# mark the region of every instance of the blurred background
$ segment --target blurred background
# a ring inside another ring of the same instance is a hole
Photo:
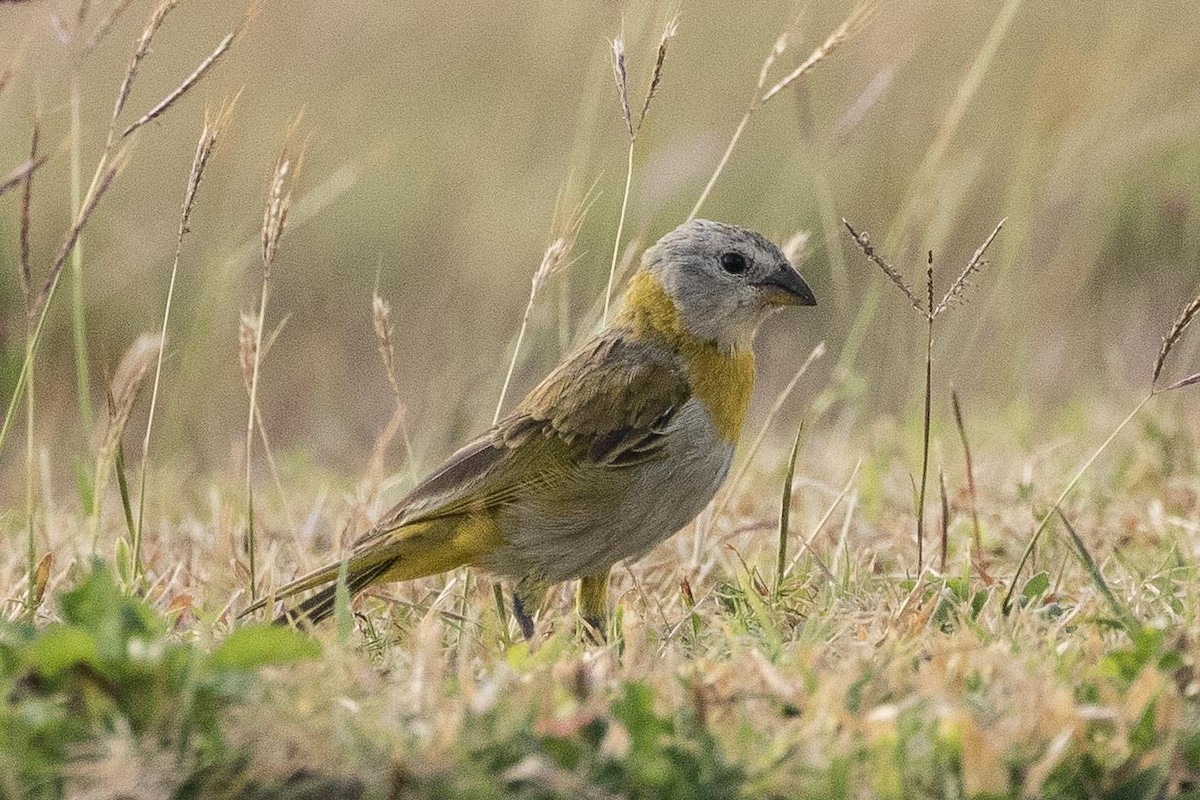
[[[604,289],[621,200],[627,139],[612,78],[610,40],[624,30],[632,94],[639,105],[663,25],[679,13],[657,98],[639,138],[625,240],[647,245],[686,217],[748,105],[764,58],[782,31],[793,32],[771,75],[782,78],[847,17],[849,2],[810,2],[799,20],[793,3],[651,2],[402,3],[364,0],[353,3],[269,3],[201,85],[140,134],[132,158],[83,235],[83,275],[91,406],[102,421],[105,377],[138,334],[160,326],[183,193],[205,110],[241,90],[240,103],[207,173],[184,247],[168,342],[155,446],[157,463],[195,474],[239,470],[247,403],[238,362],[238,320],[259,302],[258,239],[266,186],[286,128],[302,108],[307,149],[291,219],[275,270],[266,330],[288,319],[263,368],[260,393],[266,428],[283,463],[310,463],[333,474],[360,475],[393,406],[370,323],[372,289],[393,305],[400,384],[418,464],[425,467],[490,422],[541,253],[551,239],[557,197],[575,205],[595,186],[570,269],[552,277],[537,299],[509,397],[510,407],[595,320],[588,314]],[[964,307],[940,319],[935,348],[935,416],[948,415],[948,384],[955,383],[984,436],[1021,449],[1096,408],[1121,410],[1145,391],[1159,338],[1200,281],[1200,5],[1190,2],[892,2],[884,3],[864,31],[754,116],[701,215],[755,228],[781,242],[803,229],[812,233],[804,270],[821,303],[816,309],[777,315],[762,331],[755,420],[819,341],[828,345],[778,425],[780,445],[809,402],[831,385],[829,437],[919,415],[925,332],[919,316],[847,238],[839,219],[848,218],[917,285],[930,250],[943,289],[1002,217],[1008,219]],[[35,106],[42,108],[43,146],[53,157],[35,176],[33,207],[33,271],[44,278],[70,222],[70,85],[79,83],[83,175],[89,177],[103,146],[116,91],[152,3],[136,0],[91,53],[82,41],[115,4],[95,1],[79,36],[76,2],[0,3],[0,69],[11,75],[0,95],[0,176],[26,159]],[[68,265],[37,363],[38,441],[50,483],[72,484],[72,466],[91,459],[78,413]],[[169,15],[139,73],[125,117],[136,118],[186,77],[248,10],[245,2],[185,2]],[[0,198],[0,398],[10,399],[24,352],[24,311],[18,280],[18,191]],[[0,495],[8,506],[24,495],[17,438],[0,455]],[[145,420],[144,400],[131,423],[127,457],[135,460]],[[1181,346],[1173,372],[1197,365],[1195,338]],[[404,458],[397,442],[387,461],[398,470]]]

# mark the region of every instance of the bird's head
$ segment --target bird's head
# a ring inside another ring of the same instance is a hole
[[[785,306],[813,306],[817,301],[808,285],[779,249],[762,235],[743,228],[697,218],[683,224],[664,236],[643,255],[642,268],[661,288],[673,305],[686,332],[693,336],[728,346],[748,346],[761,322],[773,311]]]

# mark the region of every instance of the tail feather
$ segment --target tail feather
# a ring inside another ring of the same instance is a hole
[[[339,561],[319,568],[279,588],[270,594],[260,598],[238,614],[239,618],[250,614],[278,600],[285,599],[293,595],[318,586],[326,584],[336,579],[343,563]]]
[[[264,607],[278,599],[286,599],[310,589],[320,589],[315,594],[284,612],[275,622],[283,624],[303,619],[315,624],[332,613],[336,596],[336,582],[341,571],[345,568],[347,587],[352,596],[376,582],[406,580],[444,572],[474,561],[503,543],[492,519],[465,515],[405,526],[390,533],[386,539],[374,540],[357,548],[344,560],[327,564],[289,583],[249,606],[238,616],[243,616]]]
[[[275,625],[299,624],[304,621],[314,626],[333,613],[335,606],[338,585],[336,581],[332,584],[327,586],[296,606],[285,611],[273,621]],[[394,559],[377,563],[348,577],[346,583],[348,594],[352,597],[367,587],[391,568],[396,563]]]

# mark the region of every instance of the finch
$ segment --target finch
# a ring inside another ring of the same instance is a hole
[[[682,223],[647,250],[631,279],[620,310],[608,325],[563,361],[504,418],[447,459],[361,537],[347,555],[285,585],[242,613],[320,586],[319,591],[282,614],[276,622],[319,621],[333,612],[339,573],[352,596],[376,584],[419,578],[469,565],[510,581],[513,611],[527,640],[535,634],[534,619],[550,586],[579,578],[577,608],[591,638],[601,639],[606,632],[608,575],[614,563],[639,557],[686,525],[709,503],[728,475],[755,378],[754,335],[765,317],[782,306],[815,306],[814,293],[778,248],[758,232],[703,219]]]

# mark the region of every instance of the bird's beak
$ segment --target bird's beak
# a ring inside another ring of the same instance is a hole
[[[789,264],[784,264],[753,285],[759,287],[768,303],[780,306],[792,305],[799,306],[816,306],[816,299],[811,289],[797,271]]]

